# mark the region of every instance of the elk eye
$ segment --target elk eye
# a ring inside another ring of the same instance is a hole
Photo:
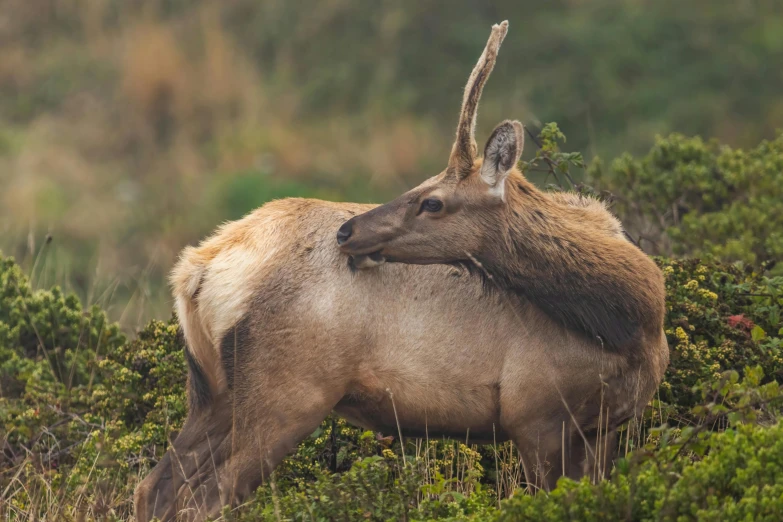
[[[438,212],[443,208],[443,204],[440,200],[429,198],[422,201],[421,210],[427,212],[434,213]]]

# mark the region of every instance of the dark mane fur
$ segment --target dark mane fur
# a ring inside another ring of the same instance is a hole
[[[510,191],[506,227],[479,261],[484,269],[473,266],[472,273],[488,271],[499,286],[517,292],[541,308],[545,313],[571,330],[599,340],[605,349],[611,352],[629,354],[639,345],[645,335],[658,335],[662,327],[664,308],[664,291],[662,274],[652,260],[630,242],[601,233],[588,223],[583,223],[567,207],[554,205],[526,181],[521,181],[522,189]]]

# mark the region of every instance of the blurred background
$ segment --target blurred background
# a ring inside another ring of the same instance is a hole
[[[17,258],[38,286],[61,285],[102,306],[129,331],[153,317],[168,317],[172,306],[164,278],[182,246],[197,242],[224,220],[235,219],[272,198],[298,196],[365,202],[384,201],[443,169],[451,144],[465,82],[486,41],[491,24],[508,18],[511,28],[480,107],[477,136],[480,144],[499,120],[516,117],[535,130],[554,120],[568,137],[567,149],[582,152],[587,160],[649,151],[655,136],[673,131],[716,138],[734,147],[750,147],[774,135],[783,118],[783,7],[778,0],[545,0],[439,0],[364,1],[358,0],[4,0],[0,9],[0,250]]]

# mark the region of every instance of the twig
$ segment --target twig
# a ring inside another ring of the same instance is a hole
[[[544,154],[541,157],[545,160],[550,167],[550,172],[552,173],[561,189],[563,189],[562,183],[560,181],[557,174],[557,165],[548,155]],[[529,129],[526,126],[525,129],[529,136],[539,149],[543,150],[542,145]],[[573,180],[568,172],[564,171],[562,173],[571,184],[572,188],[576,188],[577,184]]]

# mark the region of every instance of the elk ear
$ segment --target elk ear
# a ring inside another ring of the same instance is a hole
[[[483,161],[480,172],[482,180],[487,183],[495,194],[502,198],[504,194],[504,187],[506,178],[511,170],[517,163],[522,153],[524,145],[524,128],[520,122],[507,120],[497,126],[491,135],[485,147]]]

